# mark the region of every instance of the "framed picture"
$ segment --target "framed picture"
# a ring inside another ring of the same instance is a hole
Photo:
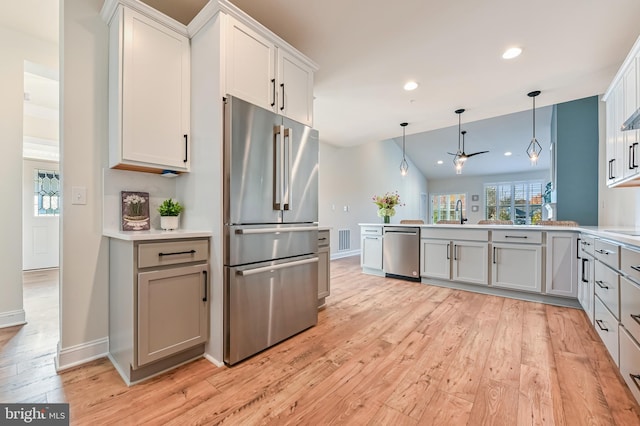
[[[121,191],[121,207],[122,229],[124,231],[129,231],[150,230],[149,204],[149,193],[143,192]]]
[[[475,205],[473,205],[472,208],[472,212],[478,212],[479,210],[479,206]]]
[[[479,195],[476,194],[471,196],[472,201],[477,201],[475,202],[479,201]]]

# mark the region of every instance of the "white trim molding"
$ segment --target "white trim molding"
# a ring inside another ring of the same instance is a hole
[[[224,365],[224,363],[219,361],[206,352],[204,355],[204,358],[213,364],[217,367],[223,367]]]
[[[359,249],[355,249],[357,250],[342,251],[331,254],[330,259],[333,260],[348,257],[359,255],[361,254],[361,250]]]
[[[62,349],[59,342],[57,346],[57,354],[55,358],[55,367],[57,372],[58,372],[107,356],[109,349],[109,341],[107,336],[106,338],[99,339]]]
[[[3,328],[26,324],[26,317],[24,309],[9,311],[0,313],[0,328]]]

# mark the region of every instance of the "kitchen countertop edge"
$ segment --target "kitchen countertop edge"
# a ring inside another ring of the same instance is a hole
[[[163,240],[183,238],[211,237],[213,232],[207,231],[185,230],[175,230],[171,231],[159,230],[135,231],[125,231],[104,229],[102,234],[107,237],[129,241],[142,241]]]

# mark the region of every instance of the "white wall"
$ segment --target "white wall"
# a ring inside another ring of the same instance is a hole
[[[340,148],[321,142],[319,157],[319,225],[331,227],[331,254],[335,255],[338,248],[338,229],[351,229],[351,250],[360,250],[360,229],[357,223],[382,223],[382,219],[377,216],[377,207],[372,201],[373,195],[382,195],[386,192],[398,191],[402,202],[407,205],[396,208],[396,215],[391,218],[391,223],[398,223],[403,219],[418,219],[420,211],[420,193],[427,193],[427,181],[411,161],[408,176],[402,177],[399,168],[402,157],[402,150],[391,140],[376,142],[370,142],[359,146]],[[343,211],[346,205],[349,211]]]
[[[485,204],[484,195],[484,183],[491,183],[521,181],[539,179],[545,181],[549,180],[549,170],[542,169],[529,172],[512,174],[505,174],[478,176],[464,176],[464,170],[462,175],[454,175],[449,179],[433,180],[429,180],[429,197],[433,194],[460,193],[467,193],[467,203],[465,215],[468,219],[467,223],[474,224],[484,218],[484,208]],[[471,211],[471,205],[479,205],[479,210],[475,213]],[[472,195],[479,195],[479,201],[475,202],[471,201]],[[428,201],[430,203],[430,197]]]
[[[57,362],[60,368],[70,367],[75,362],[104,354],[107,349],[108,323],[108,239],[102,236],[102,168],[107,165],[107,101],[108,47],[107,26],[99,16],[103,0],[62,0],[61,31],[61,173],[63,181],[63,201],[61,243],[61,328]],[[69,195],[73,186],[83,186],[87,188],[87,205],[72,205]]]
[[[28,60],[54,69],[58,68],[58,54],[56,45],[32,37],[0,26],[0,92],[2,96],[0,100],[0,135],[2,135],[2,154],[0,158],[0,168],[2,175],[0,182],[0,198],[10,206],[22,206],[22,164],[24,61]],[[3,209],[0,215],[3,223],[11,224],[3,228],[0,240],[0,327],[23,322],[25,318],[23,309],[22,276],[22,213],[20,207],[10,209]]]

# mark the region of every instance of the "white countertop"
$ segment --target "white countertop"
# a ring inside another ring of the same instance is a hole
[[[566,231],[583,232],[595,235],[600,238],[608,239],[623,243],[640,247],[640,230],[628,227],[604,226],[580,226],[576,227],[556,226],[524,225],[505,225],[453,224],[403,224],[365,223],[359,223],[360,226],[377,226],[382,227],[386,226],[403,227],[438,228],[463,229],[515,230],[524,231],[530,230],[533,231]],[[616,231],[628,232],[631,231],[637,231],[638,236],[634,236],[617,233]]]
[[[212,237],[212,232],[206,231],[185,230],[181,229],[169,231],[161,230],[133,231],[124,231],[112,229],[103,229],[103,236],[124,240],[131,241],[160,240],[183,238]]]

